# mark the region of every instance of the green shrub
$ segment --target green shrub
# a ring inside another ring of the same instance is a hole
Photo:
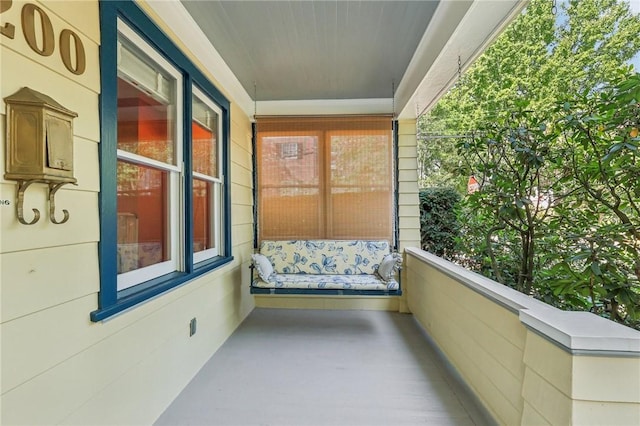
[[[439,256],[446,258],[450,258],[453,256],[456,244],[456,238],[459,234],[460,226],[458,221],[456,211],[461,198],[460,194],[454,189],[450,188],[426,188],[420,190],[419,194],[420,210],[421,234],[421,244],[423,249]]]

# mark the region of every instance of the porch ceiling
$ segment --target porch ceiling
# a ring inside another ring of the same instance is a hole
[[[225,66],[230,82],[222,81],[249,115],[260,114],[377,113],[394,111],[402,118],[411,118],[431,107],[455,80],[458,70],[458,54],[465,69],[500,31],[525,5],[526,1],[515,0],[341,1],[285,1],[182,0],[170,2],[149,2],[150,7],[160,14],[184,41],[207,64],[206,56],[215,56],[218,60],[215,69]],[[212,45],[205,49],[204,40]],[[395,87],[395,102],[391,99]]]
[[[392,83],[400,81],[438,5],[437,1],[210,1],[182,0],[183,4],[238,78],[245,90],[253,95],[255,82],[257,88],[256,92],[257,101],[327,99],[390,98],[392,93]]]

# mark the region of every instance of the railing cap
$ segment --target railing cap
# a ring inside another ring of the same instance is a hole
[[[526,309],[520,311],[519,316],[522,323],[544,336],[562,345],[574,353],[589,353],[598,352],[604,355],[623,356],[640,356],[640,332],[596,315],[589,312],[571,312],[549,307],[549,309]]]
[[[406,248],[407,253],[437,269],[441,272],[492,301],[519,315],[520,321],[527,327],[548,340],[555,343],[571,353],[579,355],[640,357],[640,332],[607,319],[588,312],[563,311],[462,267],[418,248]]]

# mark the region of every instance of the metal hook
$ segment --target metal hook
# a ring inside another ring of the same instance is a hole
[[[32,181],[18,180],[17,195],[16,211],[18,220],[21,224],[28,225],[32,225],[36,223],[40,218],[40,213],[38,209],[32,208],[33,214],[34,212],[34,217],[31,222],[27,222],[24,218],[24,194],[26,190],[31,184],[36,182],[31,180]]]
[[[69,212],[65,209],[62,210],[64,217],[61,221],[57,221],[55,217],[55,200],[54,198],[57,191],[64,185],[69,182],[55,183],[49,182],[49,217],[51,222],[55,224],[62,224],[68,221],[69,217]]]

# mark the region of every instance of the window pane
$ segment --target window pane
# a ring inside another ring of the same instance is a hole
[[[261,138],[261,158],[261,186],[290,186],[297,187],[303,185],[317,186],[320,180],[319,157],[319,138],[314,135],[304,135],[300,136],[265,136]]]
[[[176,165],[176,107],[175,102],[176,80],[150,61],[144,61],[135,55],[144,56],[141,52],[132,53],[133,47],[122,46],[119,64],[118,91],[118,149],[166,163]]]
[[[366,134],[362,130],[358,134],[338,133],[332,133],[330,138],[331,148],[331,185],[349,187],[383,187],[388,188],[392,179],[391,166],[391,134],[374,133]]]
[[[310,239],[323,238],[323,231],[320,205],[322,200],[318,188],[302,188],[289,187],[285,188],[262,188],[260,195],[260,210],[261,214],[260,231],[260,239]]]
[[[218,130],[219,116],[215,111],[199,99],[194,96],[192,111],[193,111],[192,134],[193,142],[192,146],[193,160],[193,171],[199,173],[213,177],[219,178],[218,153]]]
[[[214,216],[213,213],[215,194],[214,183],[209,182],[197,179],[193,179],[193,251],[198,252],[206,250],[211,248],[215,248],[215,227],[213,221]]]
[[[122,40],[119,45],[118,68],[120,74],[125,76],[128,80],[136,82],[136,85],[144,87],[145,90],[153,96],[168,100],[172,98],[172,86],[171,82],[172,78],[167,74],[162,72],[160,68],[153,64],[153,60],[147,59],[145,61],[146,56],[143,51],[127,40]]]
[[[168,205],[169,191],[168,172],[123,161],[118,161],[117,176],[118,236],[118,273],[123,273],[170,260],[169,221]]]
[[[260,212],[261,216],[260,229],[261,239],[312,238],[320,238],[323,230],[320,187],[321,177],[319,143],[318,135],[301,135],[299,136],[265,136],[261,138],[259,160]]]
[[[330,175],[331,191],[329,225],[332,238],[389,238],[393,214],[392,203],[391,136],[390,132],[371,131],[371,132],[360,131],[356,134],[348,132],[335,132],[330,135],[331,153]]]

